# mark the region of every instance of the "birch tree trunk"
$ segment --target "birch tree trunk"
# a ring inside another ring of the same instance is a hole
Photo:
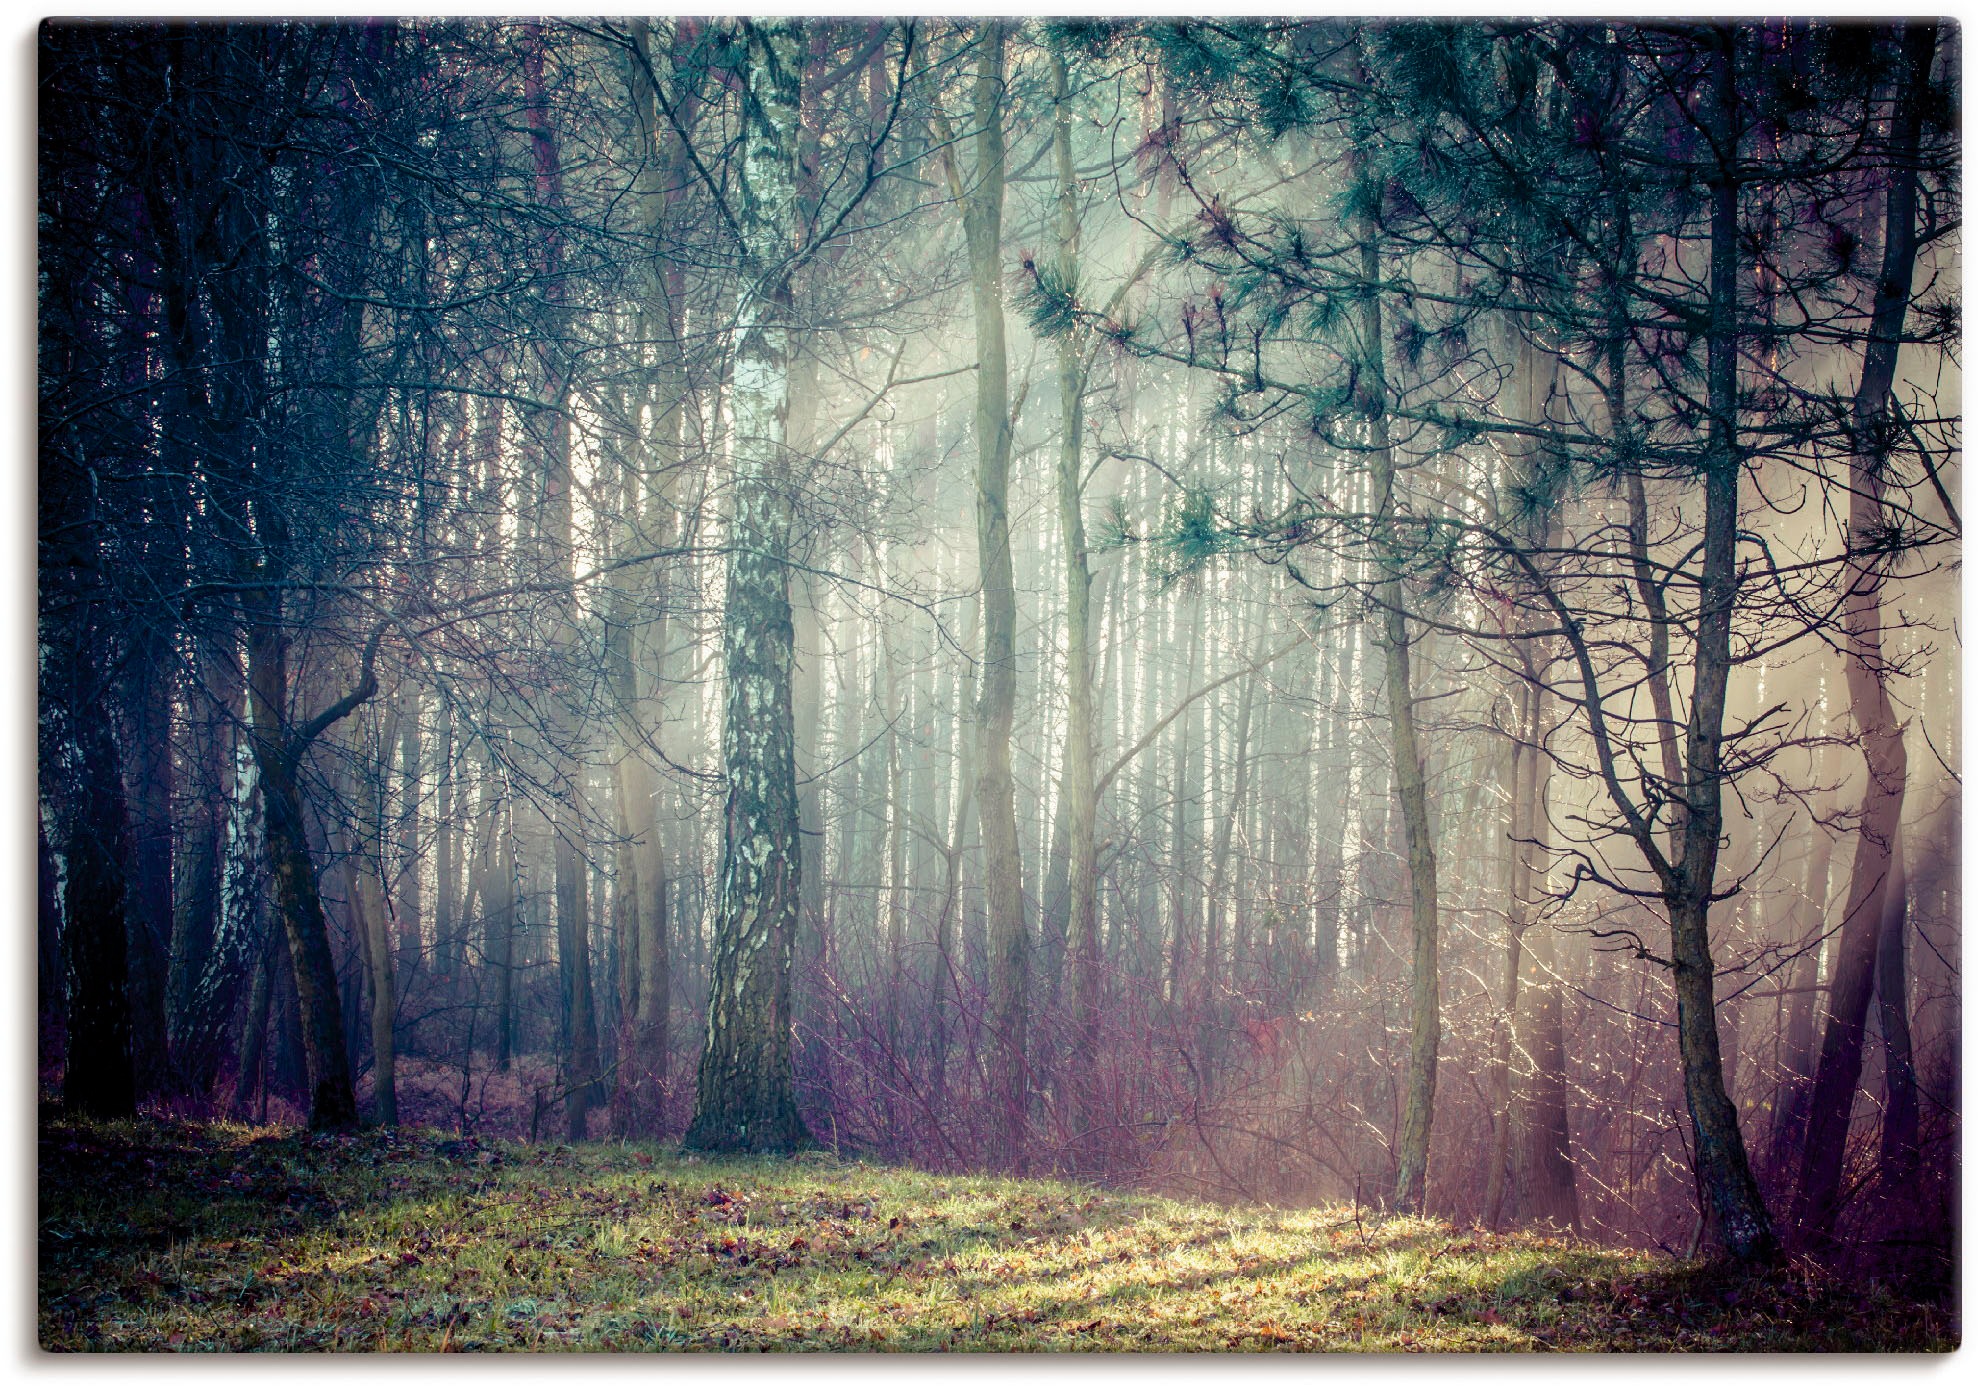
[[[697,1074],[696,1109],[684,1143],[694,1149],[786,1151],[810,1141],[795,1104],[791,1046],[790,969],[799,917],[801,874],[791,692],[794,643],[787,561],[791,521],[784,443],[789,404],[790,316],[789,262],[797,235],[795,155],[800,107],[802,26],[789,18],[742,23],[746,49],[738,206],[744,268],[736,305],[732,395],[734,498],[723,642],[726,681],[722,754],[727,778],[707,1031]]]

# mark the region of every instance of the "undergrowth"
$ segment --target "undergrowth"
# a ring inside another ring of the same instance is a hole
[[[1046,1181],[936,1175],[812,1156],[703,1161],[659,1146],[484,1143],[410,1131],[338,1136],[153,1120],[102,1125],[54,1119],[40,1129],[39,1335],[48,1350],[593,1350],[1023,1351],[1950,1350],[1958,1339],[1947,1315],[1870,1286],[1831,1283],[1806,1264],[1753,1274],[1535,1234],[1496,1234],[1345,1209],[1222,1208]]]

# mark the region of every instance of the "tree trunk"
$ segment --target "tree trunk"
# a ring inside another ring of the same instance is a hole
[[[1880,1149],[1883,1182],[1896,1188],[1911,1174],[1915,1160],[1919,1118],[1918,1098],[1907,1003],[1905,934],[1907,923],[1907,881],[1900,839],[1891,847],[1891,877],[1886,893],[1877,947],[1876,984],[1880,1029],[1885,1048],[1885,1097]]]
[[[1811,838],[1802,892],[1794,904],[1791,944],[1800,953],[1787,976],[1789,993],[1784,1026],[1783,1070],[1769,1137],[1769,1167],[1776,1177],[1788,1168],[1793,1156],[1800,1153],[1814,1068],[1813,1043],[1820,956],[1823,951],[1833,838],[1814,815],[1807,825]]]
[[[353,740],[352,753],[356,761],[354,840],[349,843],[346,869],[356,930],[366,942],[365,958],[371,991],[369,1021],[372,1048],[375,1118],[381,1126],[397,1125],[396,1068],[397,974],[390,901],[384,887],[383,855],[385,840],[384,792],[394,757],[389,718],[374,756],[361,729]]]
[[[1527,729],[1534,723],[1529,711],[1538,689],[1529,681],[1517,685],[1512,696],[1520,712],[1512,729],[1508,767],[1504,772],[1506,849],[1503,893],[1505,928],[1503,964],[1503,998],[1493,1031],[1491,1060],[1485,1083],[1492,1115],[1492,1139],[1486,1170],[1483,1225],[1496,1230],[1504,1218],[1513,1118],[1511,1068],[1525,925],[1523,871],[1527,857],[1523,839],[1528,836],[1525,809],[1527,764],[1537,753]]]
[[[548,717],[556,801],[550,823],[559,989],[560,1072],[566,1132],[573,1142],[587,1138],[589,1113],[598,1100],[598,1040],[591,971],[589,868],[580,846],[588,830],[579,714],[565,689],[552,692]],[[560,344],[561,320],[553,322],[540,341],[538,366],[553,409],[531,420],[546,466],[537,538],[539,563],[553,585],[551,648],[566,684],[575,684],[576,622],[574,594],[573,461],[571,366]],[[540,25],[526,25],[523,73],[537,203],[555,214],[564,211],[563,175],[558,142],[548,117]],[[552,311],[563,309],[561,233],[553,228],[545,232],[539,256],[549,284],[545,295]]]
[[[263,798],[271,880],[281,924],[288,936],[308,1078],[310,1127],[321,1130],[353,1130],[357,1120],[335,965],[303,826],[301,796],[292,774],[277,765],[263,764]]]
[[[1405,1215],[1423,1212],[1437,1067],[1440,1022],[1437,860],[1429,822],[1423,755],[1416,726],[1408,625],[1403,594],[1404,541],[1394,521],[1395,457],[1388,437],[1382,313],[1379,295],[1380,255],[1372,225],[1366,225],[1361,237],[1361,276],[1367,287],[1360,338],[1360,394],[1356,402],[1368,423],[1376,518],[1378,638],[1384,655],[1395,794],[1401,811],[1409,875],[1411,939],[1408,1060],[1405,1067],[1403,1105],[1396,1140],[1395,1209]]]
[[[106,717],[52,711],[61,694],[44,689],[44,717],[55,720],[54,753],[44,767],[53,786],[51,820],[55,826],[55,846],[62,869],[62,956],[66,985],[67,1039],[62,1094],[69,1111],[106,1118],[128,1117],[135,1112],[136,1090],[131,1051],[131,1022],[128,986],[127,872],[129,829],[121,768]]]
[[[1711,185],[1707,391],[1710,422],[1703,472],[1705,516],[1690,713],[1686,734],[1686,812],[1679,836],[1682,850],[1665,883],[1678,1018],[1679,1046],[1698,1177],[1726,1251],[1739,1261],[1768,1261],[1777,1250],[1771,1222],[1749,1166],[1737,1113],[1725,1089],[1715,1010],[1714,965],[1710,952],[1709,911],[1723,831],[1723,724],[1731,654],[1731,626],[1738,590],[1736,551],[1741,454],[1737,443],[1738,184],[1727,166]],[[1734,150],[1736,121],[1731,29],[1719,28],[1714,119],[1722,150]]]
[[[1543,918],[1548,863],[1550,759],[1545,679],[1554,641],[1550,637],[1525,635],[1516,643],[1526,682],[1521,830],[1516,904],[1522,978],[1512,1018],[1514,1045],[1523,1062],[1512,1113],[1510,1176],[1515,1219],[1577,1229],[1580,1214],[1571,1159],[1560,980],[1557,974],[1557,939],[1551,923]],[[1552,566],[1545,554],[1558,543],[1559,502],[1550,459],[1541,445],[1532,444],[1522,458],[1521,488],[1540,505],[1531,530],[1541,572]],[[1520,333],[1518,351],[1519,416],[1533,427],[1543,427],[1549,418],[1559,368],[1558,357]],[[1657,674],[1665,698],[1666,675]],[[1658,721],[1666,709],[1658,702]]]
[[[299,778],[299,760],[317,733],[373,694],[376,684],[370,668],[372,651],[367,651],[363,678],[357,690],[299,731],[287,731],[287,640],[272,610],[262,609],[249,637],[249,733],[260,775],[267,871],[277,912],[288,939],[308,1077],[310,1127],[319,1130],[354,1130],[357,1116],[335,964],[305,826]]]
[[[1517,1046],[1529,1066],[1513,1114],[1512,1171],[1515,1215],[1519,1220],[1576,1229],[1579,1225],[1579,1209],[1570,1150],[1562,1008],[1556,968],[1556,935],[1550,923],[1540,922],[1524,938]]]
[[[436,775],[434,853],[436,886],[433,913],[433,924],[437,970],[450,986],[457,983],[464,956],[461,923],[462,906],[458,897],[460,869],[460,830],[455,808],[457,787],[453,713],[450,701],[442,696],[438,705],[434,766]]]
[[[977,352],[977,391],[974,427],[977,443],[976,516],[983,627],[980,691],[976,722],[978,744],[977,799],[983,844],[983,895],[987,934],[990,1026],[995,1050],[991,1073],[995,1128],[990,1160],[1001,1167],[1020,1167],[1026,1142],[1028,1087],[1026,1056],[1029,953],[1010,745],[1016,696],[1016,609],[1008,511],[1011,444],[1001,256],[1001,230],[1006,173],[1002,102],[1005,31],[992,21],[979,29],[973,95],[973,180],[964,190],[963,204]]]
[[[261,946],[253,953],[252,974],[245,1016],[236,1048],[237,1064],[230,1110],[237,1119],[248,1120],[254,1116],[253,1099],[258,1088],[266,1098],[266,1053],[275,977],[278,968],[286,966],[286,950],[280,947],[281,934],[269,927],[259,941]]]
[[[485,907],[489,937],[486,949],[495,984],[494,1051],[493,1067],[496,1073],[507,1073],[511,1067],[515,1029],[514,943],[516,930],[517,890],[516,829],[510,817],[510,806],[504,802],[497,811],[496,841],[491,884],[492,895]]]
[[[1906,309],[1915,272],[1917,192],[1915,166],[1927,80],[1936,45],[1936,24],[1918,21],[1902,28],[1903,69],[1892,136],[1883,259],[1851,421],[1855,447],[1850,462],[1849,559],[1843,614],[1847,687],[1867,772],[1847,899],[1834,955],[1827,1022],[1810,1103],[1805,1147],[1793,1218],[1802,1241],[1817,1247],[1829,1241],[1840,1210],[1846,1143],[1861,1066],[1866,1015],[1906,787],[1907,765],[1902,729],[1889,699],[1880,594],[1893,559],[1879,549],[1887,520],[1883,499],[1892,431],[1887,422]]]
[[[418,689],[408,677],[399,695],[397,753],[400,763],[400,793],[395,887],[392,892],[397,954],[394,967],[415,973],[424,962],[420,821],[423,801],[424,746],[421,723],[422,699]],[[391,765],[393,748],[386,747],[383,765]],[[379,839],[379,860],[386,860],[384,838]]]
[[[173,827],[172,668],[175,657],[169,640],[150,630],[141,632],[131,653],[127,704],[128,752],[123,756],[129,796],[130,872],[126,905],[133,1068],[140,1096],[160,1093],[178,1085],[172,1069],[167,1023],[168,961],[173,922]]]
[[[245,884],[252,856],[229,837],[245,836],[259,817],[258,805],[242,800],[241,774],[252,780],[251,762],[245,762],[233,728],[246,711],[239,663],[214,640],[201,640],[200,676],[205,692],[193,698],[191,749],[187,761],[193,785],[179,847],[167,999],[168,1022],[174,1065],[192,1092],[203,1093],[213,1086],[221,1059],[227,1024],[237,1002],[239,986],[253,967],[253,953],[228,915],[230,867],[236,871],[235,890]]]
[[[696,1108],[684,1142],[693,1149],[786,1151],[810,1141],[795,1104],[791,1046],[790,971],[797,929],[802,876],[791,692],[794,638],[787,559],[791,524],[784,449],[789,403],[790,307],[787,257],[795,236],[795,152],[800,101],[801,25],[787,19],[747,23],[741,212],[745,266],[735,311],[733,385],[734,508],[723,639],[726,682],[722,755],[727,779],[707,1032],[697,1074]]]

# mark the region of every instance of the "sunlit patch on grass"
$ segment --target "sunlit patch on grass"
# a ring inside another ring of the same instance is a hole
[[[1956,1333],[1944,1315],[1859,1286],[1833,1286],[1805,1266],[1746,1277],[1556,1237],[1506,1236],[1340,1210],[1224,1209],[1062,1183],[932,1175],[820,1158],[705,1160],[646,1146],[548,1147],[451,1141],[418,1132],[324,1138],[235,1127],[145,1122],[51,1125],[42,1131],[40,1341],[56,1350],[906,1350],[1385,1351],[1949,1348]]]

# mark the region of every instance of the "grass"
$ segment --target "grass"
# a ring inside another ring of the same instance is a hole
[[[48,1350],[1130,1351],[1950,1350],[1958,1336],[1943,1312],[1853,1284],[1831,1284],[1803,1265],[1754,1276],[1555,1237],[1479,1233],[1427,1219],[1376,1219],[1344,1209],[1222,1208],[1045,1181],[935,1175],[811,1156],[703,1161],[652,1145],[535,1146],[450,1140],[428,1132],[368,1132],[351,1138],[152,1120],[108,1125],[44,1119],[40,1134],[39,1335]]]

